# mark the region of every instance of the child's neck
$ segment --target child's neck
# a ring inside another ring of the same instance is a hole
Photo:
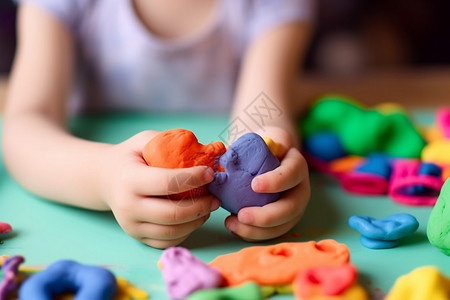
[[[175,39],[185,37],[194,34],[210,24],[215,16],[219,0],[133,0],[133,5],[136,12],[141,21],[147,28],[153,34],[165,39]]]

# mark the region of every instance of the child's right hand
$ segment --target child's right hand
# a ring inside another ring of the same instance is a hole
[[[108,149],[100,159],[99,194],[112,211],[119,224],[127,234],[144,243],[156,248],[165,248],[179,244],[187,238],[192,232],[203,224],[209,217],[210,213],[220,206],[219,200],[211,195],[194,198],[187,197],[180,200],[169,200],[167,195],[183,192],[206,184],[212,181],[214,176],[213,170],[206,166],[178,169],[167,169],[151,167],[146,164],[141,154],[145,144],[156,135],[159,131],[143,131],[127,140]]]

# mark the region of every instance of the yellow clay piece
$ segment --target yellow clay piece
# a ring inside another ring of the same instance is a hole
[[[430,143],[423,148],[421,156],[424,162],[431,162],[440,165],[450,165],[450,139],[442,139]]]
[[[407,112],[404,107],[396,103],[386,102],[387,103],[382,103],[372,108],[375,110],[384,115],[390,115],[396,113],[400,113],[406,115],[407,115]]]
[[[410,273],[402,276],[397,279],[393,287],[385,299],[386,300],[448,300],[450,293],[450,279],[446,277],[434,266],[426,266],[424,267],[417,268]]]
[[[149,297],[148,293],[136,287],[123,278],[117,278],[118,289],[118,293],[117,294],[114,298],[114,300],[130,300],[134,299],[139,300],[144,300],[149,298]]]
[[[272,154],[278,158],[280,158],[284,153],[284,149],[282,145],[281,144],[274,141],[271,138],[265,137],[263,139],[268,147]]]
[[[442,132],[439,128],[435,127],[431,127],[424,130],[423,131],[423,136],[425,140],[429,143],[433,142],[434,141],[444,139],[444,136]]]

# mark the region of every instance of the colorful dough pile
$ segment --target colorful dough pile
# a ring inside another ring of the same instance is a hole
[[[333,240],[323,240],[318,242],[288,243],[283,243],[267,246],[257,246],[245,248],[237,252],[219,256],[211,262],[207,264],[198,259],[186,249],[181,247],[167,248],[161,256],[160,265],[168,294],[172,299],[179,300],[183,299],[192,300],[238,300],[242,299],[251,300],[260,300],[265,299],[276,293],[281,294],[293,294],[297,300],[318,300],[322,299],[349,300],[368,299],[368,295],[363,287],[357,281],[357,268],[349,262],[350,254],[346,246]],[[447,300],[450,293],[450,279],[440,273],[437,268],[427,266],[418,268],[410,273],[397,279],[385,300]]]
[[[226,299],[242,299],[255,300],[264,299],[274,293],[287,293],[294,294],[296,298],[305,300],[320,299],[327,296],[337,299],[368,299],[365,291],[357,282],[357,272],[355,267],[349,263],[350,254],[346,245],[338,243],[333,240],[323,240],[318,242],[284,243],[267,246],[257,246],[245,248],[237,252],[223,255],[206,264],[195,257],[186,249],[181,247],[167,248],[161,257],[160,264],[169,296],[174,299],[203,300]]]
[[[348,192],[366,195],[382,195],[387,194],[396,202],[409,205],[434,205],[443,183],[450,174],[450,108],[441,108],[436,115],[436,126],[423,135],[418,132],[403,109],[394,105],[383,105],[370,110],[353,100],[342,96],[328,95],[317,100],[298,125],[303,139],[304,153],[310,165],[321,171],[331,174],[339,180],[343,188]]]

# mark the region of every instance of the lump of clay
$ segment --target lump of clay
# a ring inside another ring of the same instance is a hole
[[[259,286],[253,282],[247,282],[247,283],[234,287],[229,287],[217,289],[210,289],[200,290],[195,292],[185,300],[239,300],[243,299],[248,300],[264,300],[263,296]]]
[[[302,120],[299,129],[305,139],[314,134],[319,132],[328,131],[337,134],[346,152],[353,155],[366,156],[372,153],[384,153],[393,157],[419,158],[423,147],[425,146],[425,141],[415,128],[405,113],[399,110],[391,111],[387,113],[383,111],[367,109],[363,107],[355,101],[338,95],[328,95],[319,99]]]
[[[143,149],[143,155],[144,159],[149,166],[164,168],[185,168],[204,165],[216,169],[218,159],[226,150],[224,144],[219,141],[203,145],[199,143],[197,138],[191,131],[184,129],[172,129],[160,133],[148,142]],[[206,194],[206,187],[201,187],[187,192],[171,195],[171,198],[180,199],[189,196],[200,196]]]
[[[443,184],[441,168],[435,164],[429,163],[423,163],[418,160],[396,160],[393,166],[393,171],[389,188],[389,195],[393,201],[403,204],[412,205],[434,205],[437,199],[440,190]]]
[[[197,290],[217,288],[223,284],[223,277],[217,269],[209,266],[190,253],[188,249],[181,247],[170,247],[163,252],[160,261],[163,278],[165,282],[169,296],[174,299],[184,299]]]
[[[294,294],[298,300],[305,300],[324,299],[330,297],[330,299],[335,299],[364,300],[368,299],[367,293],[365,291],[357,282],[357,270],[353,265],[349,264],[338,266],[329,266],[312,268],[299,272],[299,273],[294,280],[293,285]]]
[[[355,169],[340,176],[340,181],[343,188],[347,191],[352,193],[368,195],[383,195],[387,193],[392,169],[391,164],[391,158],[382,154],[373,154],[359,164]]]
[[[435,141],[431,141],[430,143],[425,146],[422,152],[421,157],[423,161],[431,162],[435,163],[439,165],[450,165],[450,157],[448,154],[450,151],[450,138],[448,139],[440,139]]]
[[[221,157],[219,161],[225,172],[216,172],[214,180],[207,185],[208,191],[221,200],[222,207],[232,213],[237,214],[241,208],[251,206],[262,206],[275,201],[280,197],[280,193],[257,193],[252,190],[251,183],[254,177],[277,168],[280,164],[279,160],[272,154],[263,139],[258,135],[254,133],[247,133],[237,139]]]
[[[311,135],[304,139],[303,144],[304,150],[309,154],[324,161],[329,162],[346,156],[347,154],[343,147],[340,139],[338,135],[332,132],[323,131],[325,132],[318,132]]]
[[[447,179],[442,188],[438,199],[435,205],[430,214],[427,227],[427,235],[430,243],[438,248],[447,255],[450,255],[450,189],[450,179]]]
[[[219,269],[226,280],[227,284],[232,286],[241,284],[249,281],[253,281],[261,285],[280,285],[291,284],[298,272],[312,267],[323,266],[336,266],[345,264],[349,262],[350,254],[347,246],[330,239],[317,242],[313,241],[296,243],[282,243],[266,246],[259,246],[247,247],[237,252],[219,256],[208,265]]]
[[[393,287],[384,300],[448,300],[450,293],[450,279],[443,275],[436,267],[430,266],[425,266],[414,269],[411,273],[402,276],[397,279]]]
[[[23,257],[19,255],[15,256],[9,257],[4,260],[1,266],[1,268],[3,275],[2,279],[0,281],[0,299],[9,299],[8,296],[11,292],[15,290],[18,285],[19,281],[18,277],[19,267],[24,261]]]
[[[84,265],[70,260],[60,260],[51,264],[44,270],[31,276],[20,286],[19,293],[19,298],[25,300],[43,300],[52,299],[57,295],[63,294],[67,292],[76,294],[74,299],[91,299],[106,300],[113,299],[117,292],[117,284],[115,276],[108,270],[100,267]]]
[[[382,249],[394,247],[398,245],[401,238],[411,235],[417,230],[419,224],[416,218],[410,214],[403,213],[399,214],[395,214],[381,219],[377,219],[366,216],[354,216],[350,217],[348,222],[350,227],[361,233],[361,244],[367,248],[376,249]]]
[[[0,234],[3,233],[7,233],[12,231],[12,228],[8,223],[0,222]]]

